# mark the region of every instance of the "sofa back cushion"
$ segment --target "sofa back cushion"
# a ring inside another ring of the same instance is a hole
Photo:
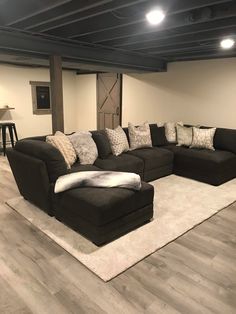
[[[229,151],[236,154],[236,131],[235,129],[217,128],[215,133],[214,140],[214,146],[217,150],[218,149]]]
[[[49,181],[51,182],[55,182],[59,176],[64,175],[68,173],[67,166],[65,162],[64,158],[60,152],[60,151],[50,144],[43,141],[33,140],[21,140],[16,143],[15,148],[18,151],[25,154],[41,160],[46,164],[47,172],[48,170]]]
[[[149,126],[150,128],[152,143],[153,146],[164,146],[169,144],[166,138],[165,133],[165,128],[164,126],[160,127],[157,126],[157,124],[150,124]]]
[[[105,130],[100,130],[98,131],[94,131],[90,132],[92,133],[93,140],[95,141],[97,147],[98,153],[98,157],[102,159],[106,159],[108,156],[112,154],[112,152],[109,140],[105,132]]]

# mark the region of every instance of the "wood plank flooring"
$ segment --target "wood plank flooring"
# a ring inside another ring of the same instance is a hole
[[[8,165],[6,158],[0,156],[0,313],[36,313],[45,314],[76,313],[80,314],[85,313],[139,313],[174,314],[178,313],[189,314],[219,314],[232,314],[236,312],[236,204],[230,206],[167,246],[153,254],[108,283],[104,283],[75,259],[15,212],[10,209],[4,204],[5,200],[19,195],[18,191]]]

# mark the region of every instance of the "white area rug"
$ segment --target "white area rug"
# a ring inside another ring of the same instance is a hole
[[[124,271],[152,253],[169,243],[222,209],[233,203],[236,199],[236,179],[218,187],[213,186],[173,175],[152,182],[155,188],[154,219],[153,221],[118,239],[102,247],[97,247],[92,243],[80,235],[46,214],[20,197],[9,200],[7,204],[19,213],[39,229],[67,251],[103,280],[108,281]]]

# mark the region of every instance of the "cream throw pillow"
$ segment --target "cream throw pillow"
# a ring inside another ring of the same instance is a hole
[[[140,148],[148,147],[152,147],[152,143],[150,129],[148,122],[145,122],[143,125],[136,127],[131,123],[129,121],[128,126],[129,135],[130,143],[130,149],[132,150]]]
[[[111,148],[113,155],[117,156],[124,152],[128,151],[129,149],[129,144],[125,133],[121,126],[118,126],[115,130],[106,128],[106,130],[105,130],[111,146]]]
[[[86,131],[80,131],[68,136],[75,150],[80,162],[80,164],[84,165],[87,164],[94,164],[94,163],[98,156],[98,152],[97,147],[94,141],[90,132]]]
[[[177,124],[179,125],[183,125],[183,122],[179,121],[181,122],[167,122],[164,124],[165,130],[165,134],[168,142],[173,143],[175,143],[177,139],[176,128]]]
[[[177,124],[176,128],[177,134],[177,146],[185,146],[189,147],[192,143],[193,137],[193,128],[191,127],[185,127],[181,125]]]
[[[57,131],[54,136],[47,136],[45,141],[51,144],[59,150],[63,156],[67,165],[67,168],[70,169],[71,167],[75,162],[77,158],[76,153],[74,149],[72,144],[69,139],[66,135],[59,131]]]
[[[205,129],[201,129],[194,127],[193,128],[193,138],[192,145],[189,147],[192,148],[207,148],[205,149],[215,150],[213,144],[214,137],[216,129],[216,128]]]

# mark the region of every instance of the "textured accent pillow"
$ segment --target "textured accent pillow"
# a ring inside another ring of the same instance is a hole
[[[176,131],[176,127],[177,123],[179,125],[183,125],[183,122],[167,122],[164,124],[165,130],[165,134],[168,142],[172,143],[176,143],[176,136],[177,138]]]
[[[145,122],[143,125],[136,127],[131,123],[129,121],[128,126],[129,135],[130,143],[130,149],[132,150],[145,147],[152,147],[152,143],[150,129],[148,122]]]
[[[216,128],[205,129],[201,129],[194,127],[193,128],[193,137],[192,146],[191,144],[190,148],[204,148],[212,150],[215,150],[213,144]]]
[[[86,131],[80,131],[68,136],[75,150],[80,162],[80,164],[84,165],[89,164],[93,164],[97,158],[98,156],[98,152],[97,147],[93,139],[92,140],[92,135],[90,132]]]
[[[119,126],[114,130],[106,128],[106,133],[110,142],[113,155],[117,156],[124,152],[128,151],[129,149],[129,144],[125,133],[121,127],[122,126]]]
[[[193,138],[193,128],[191,127],[187,127],[177,124],[176,128],[177,132],[177,146],[187,146],[187,147],[191,146]]]
[[[64,158],[67,165],[67,168],[70,169],[71,167],[75,162],[77,158],[76,153],[74,149],[72,144],[69,139],[66,135],[59,131],[57,131],[54,136],[47,136],[45,141],[51,144],[59,150]]]

